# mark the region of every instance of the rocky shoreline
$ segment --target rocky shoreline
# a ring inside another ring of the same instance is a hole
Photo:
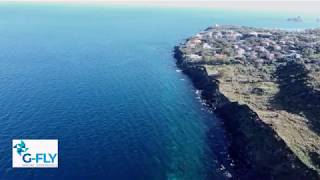
[[[273,43],[270,41],[276,39],[280,42],[281,36],[295,37],[302,34],[287,33],[286,31],[258,29],[253,28],[228,26],[229,27],[211,27],[193,37],[189,38],[183,43],[175,48],[174,55],[177,61],[177,65],[192,81],[196,89],[200,90],[202,98],[207,106],[213,110],[223,121],[229,137],[231,141],[229,148],[229,152],[235,163],[235,179],[320,179],[319,173],[317,170],[319,152],[318,141],[313,144],[314,149],[306,152],[308,156],[313,153],[314,157],[308,158],[314,160],[310,163],[302,158],[305,154],[299,154],[300,150],[297,150],[290,146],[289,136],[295,136],[294,132],[288,135],[282,132],[281,126],[268,120],[260,110],[260,108],[268,110],[275,107],[263,104],[257,108],[253,105],[257,101],[244,101],[233,97],[234,92],[230,93],[225,87],[230,84],[228,79],[222,78],[227,76],[218,71],[232,68],[232,72],[245,71],[240,68],[252,66],[256,68],[260,68],[260,71],[254,71],[254,76],[266,76],[266,74],[275,74],[276,70],[283,66],[283,60],[280,56],[289,52],[296,52],[289,57],[300,58],[300,51],[292,51],[293,48],[287,50],[285,45],[281,46],[274,42],[272,49],[277,49],[282,53],[275,54],[267,47],[260,45],[269,41],[269,45]],[[241,88],[245,89],[250,84],[251,93],[256,95],[252,98],[256,100],[258,96],[265,97],[270,101],[278,98],[271,98],[267,95],[263,96],[265,91],[262,85],[254,86],[255,82],[251,82],[247,84],[229,86],[232,88]],[[251,48],[255,48],[259,45],[259,49],[266,49],[261,56],[257,53],[259,57],[251,57],[252,53],[256,55],[254,51],[250,51],[251,54],[246,54]],[[256,81],[270,81],[274,82],[274,78],[269,76]],[[235,76],[252,76],[252,74],[239,73],[231,75]],[[231,46],[230,54],[220,51]],[[264,64],[267,64],[269,69],[276,69],[275,72],[264,69]],[[273,63],[273,59],[277,60],[281,58],[282,64]],[[273,112],[276,114],[273,119],[284,114]],[[318,101],[311,106],[317,106]],[[307,39],[306,35],[300,38]],[[260,60],[253,62],[251,61],[256,59]],[[290,61],[285,61],[285,65]],[[319,96],[310,96],[317,98]],[[245,59],[249,57],[253,59]],[[238,79],[235,83],[239,83]],[[317,132],[315,136],[317,139]]]

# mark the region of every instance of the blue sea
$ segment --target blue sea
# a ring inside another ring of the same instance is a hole
[[[39,180],[48,179],[65,179],[166,180],[183,180],[226,179],[226,175],[233,175],[226,149],[227,140],[223,127],[222,121],[203,108],[189,79],[177,70],[172,53],[173,47],[188,37],[214,24],[226,24],[289,29],[320,27],[313,16],[301,23],[289,22],[285,20],[292,15],[263,12],[249,12],[187,8],[125,7],[91,5],[37,4],[0,4],[0,179],[10,180],[29,179]],[[59,169],[12,169],[12,139],[59,139]]]

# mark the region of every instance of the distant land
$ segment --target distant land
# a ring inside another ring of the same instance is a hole
[[[177,64],[190,78],[197,89],[201,92],[201,96],[206,105],[222,118],[231,140],[229,150],[239,169],[244,169],[239,177],[245,178],[290,179],[319,179],[320,169],[320,62],[320,29],[297,31],[289,31],[248,27],[228,26],[215,25],[191,37],[175,48],[175,56],[177,60]]]

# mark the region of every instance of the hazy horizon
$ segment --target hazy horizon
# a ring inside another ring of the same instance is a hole
[[[138,6],[146,7],[155,6],[165,7],[169,7],[194,8],[216,8],[234,10],[254,10],[286,12],[292,12],[297,13],[297,17],[300,13],[318,15],[320,15],[318,9],[320,6],[320,1],[300,1],[296,0],[290,1],[274,1],[276,0],[268,1],[240,1],[242,0],[222,1],[208,0],[204,1],[186,0],[187,1],[179,0],[174,0],[170,1],[164,0],[144,0],[140,1],[136,0],[96,0],[92,1],[86,0],[10,0],[12,1],[4,0],[0,0],[0,2],[5,3],[55,3],[78,4],[90,4],[113,5]]]

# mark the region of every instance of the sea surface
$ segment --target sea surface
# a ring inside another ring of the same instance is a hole
[[[228,24],[275,28],[296,29],[316,27],[320,25],[311,17],[301,23],[287,22],[287,18],[295,15],[278,14],[265,12],[246,12],[222,10],[165,8],[115,7],[95,5],[33,4],[0,4],[0,179],[36,179],[79,179],[161,180],[165,179],[181,180],[224,179],[232,174],[226,150],[227,139],[220,120],[203,108],[191,83],[185,75],[178,71],[172,56],[173,47],[186,38],[214,24]],[[59,139],[59,169],[12,169],[12,139]]]

